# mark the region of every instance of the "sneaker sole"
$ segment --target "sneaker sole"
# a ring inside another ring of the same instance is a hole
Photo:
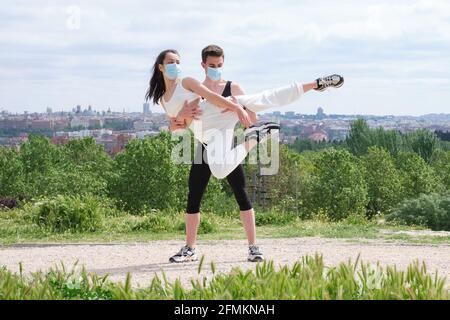
[[[260,262],[264,261],[264,259],[260,257],[256,257],[252,259],[248,258],[247,260],[250,262]]]
[[[194,257],[196,258],[188,258],[182,261],[176,261],[175,259],[171,258],[169,260],[170,263],[180,263],[193,262],[198,261],[198,257]]]

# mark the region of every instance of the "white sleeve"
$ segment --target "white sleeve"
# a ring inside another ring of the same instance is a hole
[[[292,103],[300,98],[304,93],[303,89],[303,85],[295,82],[293,84],[273,89],[266,90],[260,93],[248,95],[242,95],[236,96],[237,101],[242,105],[254,112],[262,111],[271,108],[284,106]]]

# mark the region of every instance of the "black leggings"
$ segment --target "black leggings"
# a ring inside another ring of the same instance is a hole
[[[206,154],[203,144],[199,143],[199,147],[197,149],[194,161],[191,167],[188,184],[189,188],[188,201],[186,213],[193,214],[200,212],[200,204],[211,175],[211,172],[208,164],[204,162],[203,154]],[[226,177],[228,182],[234,193],[237,202],[241,211],[246,211],[252,209],[252,205],[245,189],[246,183],[243,165],[239,164],[237,168]]]

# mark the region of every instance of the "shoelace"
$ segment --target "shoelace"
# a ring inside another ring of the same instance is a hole
[[[333,85],[334,80],[333,76],[329,76],[322,78],[320,82],[320,84],[323,86],[321,87],[327,88]]]
[[[254,254],[256,254],[261,255],[261,251],[260,253],[259,248],[258,246],[250,246],[249,248],[251,253]]]
[[[184,247],[180,249],[179,253],[176,255],[182,256],[186,254],[190,251],[192,252],[194,251],[190,248],[186,246],[184,246]]]

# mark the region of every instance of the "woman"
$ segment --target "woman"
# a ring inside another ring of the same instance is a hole
[[[205,146],[211,171],[214,176],[220,179],[224,178],[236,168],[245,158],[250,150],[269,137],[271,130],[280,128],[278,124],[270,122],[248,128],[251,121],[248,114],[245,110],[247,108],[255,112],[286,105],[298,100],[306,92],[313,89],[321,91],[328,87],[341,87],[344,81],[343,77],[336,75],[318,79],[314,82],[303,85],[295,83],[290,85],[272,90],[268,90],[258,94],[237,96],[233,99],[224,97],[210,90],[198,81],[189,77],[179,79],[180,69],[180,58],[177,50],[165,50],[159,54],[155,62],[149,88],[146,96],[147,100],[153,99],[153,103],[162,105],[169,117],[177,117],[185,102],[197,99],[204,98],[199,104],[202,112],[197,118],[186,118],[177,120],[184,120],[186,124],[194,133],[194,137]],[[233,134],[235,126],[239,120],[247,129],[245,133],[246,141],[236,147],[232,147]],[[224,113],[224,109],[232,111]]]

